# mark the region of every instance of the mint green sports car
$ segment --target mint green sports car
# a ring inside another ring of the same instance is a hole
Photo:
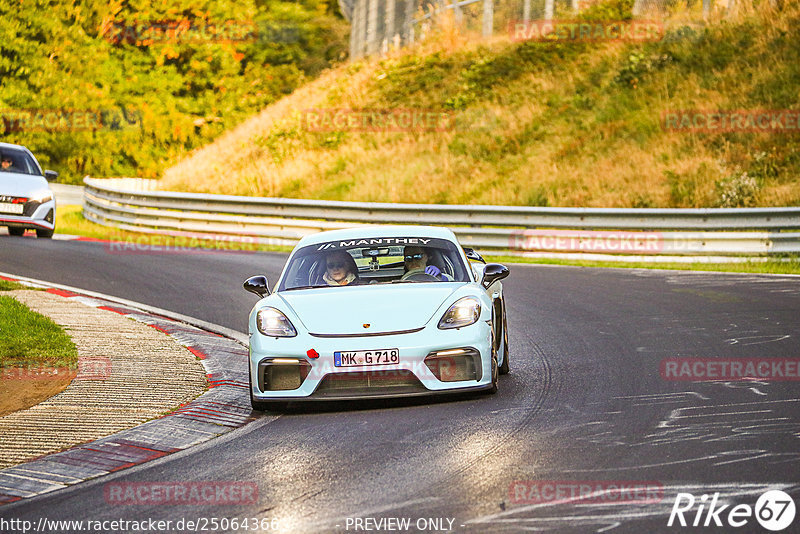
[[[497,389],[498,375],[509,371],[509,354],[506,311],[501,280],[510,274],[506,266],[486,263],[475,251],[460,246],[453,232],[446,228],[419,226],[367,226],[324,232],[304,237],[291,253],[272,293],[265,276],[253,276],[244,283],[244,288],[260,297],[249,316],[250,355],[249,366],[251,404],[257,411],[279,406],[289,401],[410,396]]]

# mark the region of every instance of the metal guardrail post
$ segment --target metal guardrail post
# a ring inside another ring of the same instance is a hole
[[[396,0],[386,0],[385,36],[384,40],[387,50],[393,45],[396,31],[395,29],[396,7]]]
[[[549,21],[553,19],[554,11],[554,0],[545,0],[545,4],[544,19],[545,20]]]
[[[414,27],[413,23],[416,0],[405,0],[404,13],[404,37],[406,46],[414,43]]]
[[[356,59],[359,57],[358,52],[358,34],[357,30],[358,16],[358,6],[359,2],[357,0],[353,6],[351,14],[351,23],[349,44],[350,56],[351,59]]]
[[[489,37],[493,35],[493,0],[483,0],[482,33],[483,37]]]
[[[379,0],[367,0],[366,49],[367,56],[373,54],[378,51],[380,40],[378,33],[379,5]]]
[[[357,0],[358,10],[358,21],[356,30],[358,42],[357,49],[358,53],[358,57],[363,57],[367,52],[367,34],[368,0]]]

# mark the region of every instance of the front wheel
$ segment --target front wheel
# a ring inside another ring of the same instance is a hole
[[[251,406],[254,411],[265,412],[267,411],[278,412],[286,409],[288,403],[279,401],[258,401],[251,397]]]
[[[252,377],[248,376],[248,380],[250,389],[250,396],[251,408],[255,411],[263,412],[270,411],[280,411],[286,409],[288,403],[279,401],[260,401],[255,399],[252,394]],[[248,375],[250,375],[249,371]]]
[[[51,238],[54,234],[54,229],[36,229],[36,232],[37,238]]]
[[[491,387],[486,390],[486,394],[495,394],[498,390],[498,370],[497,351],[495,347],[494,330],[492,330],[491,349]]]
[[[503,375],[510,373],[509,355],[508,334],[507,318],[505,304],[503,299],[502,304],[502,363],[499,367],[499,373]]]

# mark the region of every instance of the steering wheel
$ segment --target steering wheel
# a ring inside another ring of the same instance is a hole
[[[435,276],[427,274],[423,271],[419,271],[421,272],[408,273],[401,278],[401,280],[420,281],[440,281],[440,279]]]

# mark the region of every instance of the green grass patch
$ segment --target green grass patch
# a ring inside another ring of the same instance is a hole
[[[770,260],[762,262],[754,261],[735,263],[676,263],[626,262],[552,259],[544,258],[529,258],[514,256],[505,256],[501,255],[495,256],[485,255],[486,262],[555,265],[601,268],[619,268],[642,269],[703,271],[769,274],[800,274],[800,258],[792,258],[788,261]]]
[[[26,286],[16,282],[5,280],[0,279],[0,291],[8,291],[15,290],[26,289]]]
[[[78,354],[74,343],[61,327],[48,318],[31,310],[15,299],[0,295],[0,367],[20,367],[34,365],[40,366],[77,368]]]

